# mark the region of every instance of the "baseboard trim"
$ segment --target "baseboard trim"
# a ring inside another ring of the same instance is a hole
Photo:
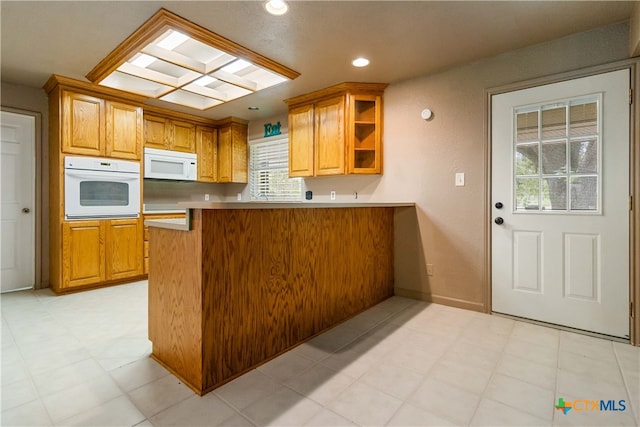
[[[413,290],[396,287],[394,289],[394,295],[414,299],[445,305],[458,308],[470,310],[484,313],[486,309],[483,303],[442,296],[420,291]]]

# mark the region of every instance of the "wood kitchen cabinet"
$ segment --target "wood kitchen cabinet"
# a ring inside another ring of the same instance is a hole
[[[176,151],[196,153],[196,125],[185,121],[175,120],[168,118],[144,114],[144,147]]]
[[[106,281],[113,281],[141,275],[143,267],[142,246],[142,219],[113,219],[112,220],[80,221],[72,221],[63,223],[63,241],[62,255],[63,263],[61,288],[72,288],[99,284]]]
[[[248,183],[248,134],[246,121],[234,118],[226,123],[221,124],[218,128],[218,171],[217,182],[226,183]]]
[[[289,107],[289,174],[293,177],[297,176],[305,177],[350,174],[382,174],[382,124],[383,92],[387,85],[379,83],[343,83],[325,89],[285,100]]]
[[[217,131],[215,128],[202,126],[196,126],[196,149],[198,166],[197,167],[198,175],[197,180],[201,182],[216,182],[217,178],[218,155],[217,138]]]
[[[63,153],[137,160],[141,160],[142,136],[142,108],[124,103],[107,100],[94,96],[64,90],[62,94],[61,129],[61,149]]]
[[[106,281],[114,281],[142,275],[143,266],[142,247],[142,219],[113,219],[111,220],[94,220],[72,221],[63,223],[62,274],[62,282],[56,291],[64,291],[72,288],[96,285]]]

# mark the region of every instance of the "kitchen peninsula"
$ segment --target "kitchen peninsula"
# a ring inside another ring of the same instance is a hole
[[[150,226],[149,317],[149,337],[153,344],[152,357],[180,378],[197,393],[202,395],[274,357],[393,295],[394,208],[415,206],[411,203],[365,203],[349,204],[327,203],[226,203],[188,202],[180,205],[188,210],[186,222],[173,220],[144,221]]]

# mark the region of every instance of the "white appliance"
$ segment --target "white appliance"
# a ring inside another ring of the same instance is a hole
[[[64,161],[65,165],[65,219],[114,218],[137,218],[140,214],[140,166],[139,162],[105,158],[66,156]]]
[[[195,181],[197,178],[197,154],[149,148],[145,148],[144,153],[144,178],[189,181]]]

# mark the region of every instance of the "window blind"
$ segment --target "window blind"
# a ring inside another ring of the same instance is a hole
[[[288,138],[250,144],[250,195],[252,200],[275,201],[300,201],[302,198],[302,178],[289,178],[288,173]]]

